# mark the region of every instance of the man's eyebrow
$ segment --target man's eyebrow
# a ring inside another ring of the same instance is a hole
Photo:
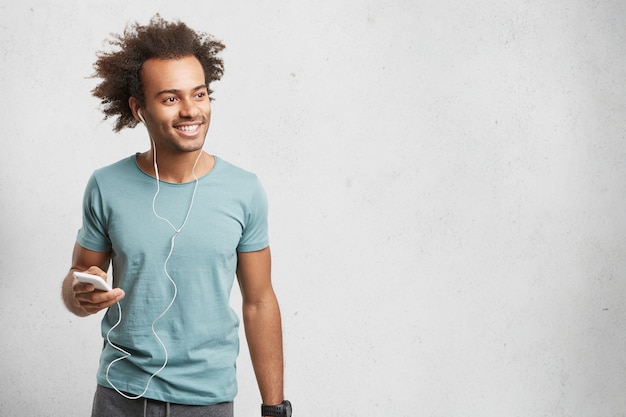
[[[157,97],[162,95],[169,94],[179,94],[183,92],[183,90],[175,89],[168,89],[160,91],[156,94]],[[207,86],[204,84],[197,86],[190,90],[193,92],[204,89],[207,89]]]

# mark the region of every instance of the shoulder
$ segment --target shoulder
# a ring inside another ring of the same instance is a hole
[[[123,173],[128,173],[137,171],[136,160],[135,155],[132,155],[109,165],[99,168],[94,171],[94,176],[99,177],[106,177],[112,175]]]
[[[120,186],[129,186],[135,183],[143,185],[149,178],[147,174],[143,173],[137,165],[135,155],[132,155],[123,159],[111,164],[97,169],[93,172],[92,177],[93,180],[102,185]]]
[[[217,157],[214,158],[216,159],[214,174],[211,181],[219,189],[218,193],[226,199],[237,201],[244,206],[251,207],[261,207],[267,205],[267,196],[263,184],[256,174]]]
[[[214,172],[216,179],[218,179],[240,187],[252,187],[256,188],[261,186],[260,180],[256,174],[233,164],[216,156],[215,157],[215,165]]]
[[[235,178],[248,179],[257,178],[256,174],[249,171],[233,164],[217,156],[214,156],[215,160],[215,168],[217,173],[225,174],[231,176]]]
[[[88,188],[98,188],[101,192],[112,193],[141,192],[145,187],[150,178],[140,170],[136,163],[135,155],[132,155],[109,165],[96,169],[92,174],[88,183]]]

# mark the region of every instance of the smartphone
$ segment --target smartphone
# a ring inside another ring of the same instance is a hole
[[[103,291],[109,291],[112,289],[110,285],[99,276],[80,272],[73,272],[74,277],[79,281],[83,283],[88,283],[94,285],[95,289]]]

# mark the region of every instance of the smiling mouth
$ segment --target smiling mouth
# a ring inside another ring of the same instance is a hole
[[[192,133],[197,132],[200,128],[201,124],[195,124],[191,125],[175,126],[176,129],[186,133]]]

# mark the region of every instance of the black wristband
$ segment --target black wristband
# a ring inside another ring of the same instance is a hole
[[[261,416],[282,417],[291,417],[291,408],[292,410],[291,403],[286,400],[282,403],[277,405],[261,405]]]

